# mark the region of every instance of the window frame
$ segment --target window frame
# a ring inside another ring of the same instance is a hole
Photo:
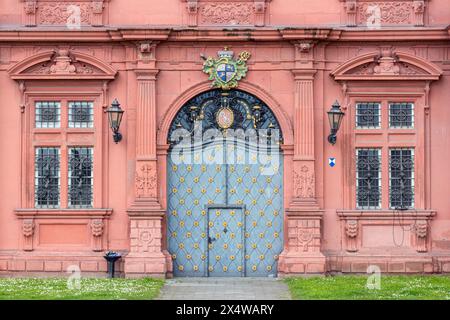
[[[425,100],[423,92],[417,91],[402,92],[396,89],[389,91],[387,86],[385,90],[374,91],[369,90],[365,86],[347,93],[346,112],[343,122],[342,131],[347,132],[349,139],[343,143],[346,156],[349,160],[344,162],[344,170],[349,173],[344,175],[344,183],[349,186],[343,192],[344,208],[355,210],[371,211],[393,210],[390,206],[389,197],[389,148],[410,148],[415,149],[415,163],[425,163],[425,153],[417,150],[423,150],[425,143],[425,129],[422,122],[425,117]],[[380,209],[362,209],[357,206],[356,187],[356,148],[381,148],[382,200]],[[357,128],[356,123],[356,104],[365,102],[381,102],[381,127],[377,129]],[[389,121],[388,104],[394,102],[406,102],[414,104],[414,128],[389,128]],[[425,192],[426,188],[424,184],[426,179],[424,172],[419,170],[415,164],[414,173],[415,180],[414,195],[414,209],[425,208]]]
[[[102,189],[105,184],[102,165],[104,138],[102,134],[106,119],[104,113],[101,93],[92,93],[80,92],[66,93],[32,92],[27,95],[28,105],[32,107],[27,109],[26,124],[26,130],[28,133],[23,138],[23,144],[28,155],[24,170],[28,172],[25,177],[27,181],[22,189],[25,205],[22,205],[23,208],[33,208],[37,210],[78,210],[98,208],[104,207],[105,200]],[[36,206],[35,195],[34,177],[35,151],[36,147],[53,147],[60,148],[60,204],[58,208],[43,208]],[[68,159],[70,147],[92,147],[96,155],[93,159],[93,202],[91,207],[73,207],[69,206]],[[60,102],[61,108],[61,113],[60,128],[36,128],[35,123],[35,103],[41,101],[51,101]],[[93,103],[94,117],[93,128],[70,128],[68,119],[69,103],[73,101],[84,101]]]
[[[358,129],[371,129],[373,130],[380,129],[382,124],[382,106],[381,102],[377,101],[359,101],[354,104],[355,109],[355,128]],[[362,105],[363,104],[378,104],[378,115],[379,121],[377,126],[375,126],[359,125],[358,120],[359,113],[358,112],[358,106]]]
[[[382,149],[377,147],[373,148],[355,148],[356,166],[356,192],[355,196],[356,204],[355,204],[357,209],[366,210],[377,210],[382,209],[383,182],[382,171]],[[379,195],[378,206],[360,206],[359,203],[358,191],[360,179],[358,170],[359,152],[361,150],[376,150],[378,154],[378,159],[379,163],[378,170],[378,181]]]
[[[392,205],[391,194],[392,196],[392,168],[391,163],[392,156],[391,152],[394,150],[407,150],[411,151],[412,161],[412,167],[410,181],[411,179],[411,186],[410,186],[413,192],[411,202],[411,206],[405,207],[402,208],[402,210],[405,208],[410,209],[414,209],[415,207],[415,172],[416,164],[415,157],[416,155],[415,148],[394,147],[389,149],[389,203],[389,208],[395,210],[399,207],[393,206]]]
[[[412,102],[405,101],[403,102],[394,102],[390,101],[389,103],[388,101],[388,127],[391,129],[414,129],[415,125],[415,104]],[[391,123],[391,107],[393,104],[397,104],[400,103],[412,104],[411,113],[411,126],[393,126]]]

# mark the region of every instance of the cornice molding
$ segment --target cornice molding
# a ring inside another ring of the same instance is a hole
[[[200,28],[168,27],[98,28],[86,27],[79,31],[70,30],[59,27],[42,27],[30,28],[20,27],[0,28],[0,42],[65,42],[69,41],[86,42],[97,42],[148,41],[225,41],[229,42],[236,41],[299,41],[303,40],[320,41],[384,41],[450,41],[450,26],[427,28],[413,28],[415,27],[376,29],[370,30],[366,28],[354,27],[350,28],[308,27],[301,26],[288,28],[272,27],[265,27],[259,28],[255,27],[243,28],[239,27],[225,28]]]

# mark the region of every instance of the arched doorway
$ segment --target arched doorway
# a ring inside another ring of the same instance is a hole
[[[278,256],[283,248],[283,161],[280,146],[282,135],[278,121],[268,106],[255,96],[240,90],[211,90],[193,97],[180,109],[171,123],[168,140],[170,146],[168,158],[168,221],[167,226],[168,250],[172,256],[175,276],[276,276]]]

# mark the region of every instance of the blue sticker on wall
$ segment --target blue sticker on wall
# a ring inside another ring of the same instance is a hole
[[[329,164],[330,167],[334,167],[336,163],[336,159],[334,157],[330,157],[328,160]]]

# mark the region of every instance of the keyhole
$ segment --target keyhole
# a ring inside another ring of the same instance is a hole
[[[225,227],[223,231],[225,233],[229,232],[228,231],[226,227]]]

